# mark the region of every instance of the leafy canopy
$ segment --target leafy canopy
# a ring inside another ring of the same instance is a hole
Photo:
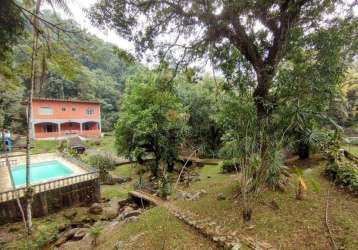
[[[180,144],[183,140],[187,130],[185,109],[178,98],[174,94],[170,85],[167,81],[169,75],[164,71],[157,72],[144,70],[139,74],[128,79],[124,94],[121,101],[119,119],[116,125],[116,144],[119,154],[140,160],[148,154],[154,156],[157,162],[162,161],[171,164],[177,155]]]

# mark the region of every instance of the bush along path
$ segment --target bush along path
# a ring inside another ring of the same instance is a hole
[[[224,227],[220,226],[217,222],[209,218],[204,219],[200,219],[199,216],[191,212],[185,211],[173,205],[166,201],[164,201],[157,197],[142,191],[137,190],[129,193],[129,195],[136,199],[142,199],[154,205],[164,207],[177,218],[184,223],[190,226],[204,236],[212,241],[220,247],[224,249],[228,249],[235,250],[242,249],[242,244],[251,249],[260,250],[272,250],[276,249],[269,244],[265,242],[261,242],[251,237],[240,235],[236,232],[232,232]]]

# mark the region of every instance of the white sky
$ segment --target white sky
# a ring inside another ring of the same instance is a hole
[[[109,30],[105,31],[94,26],[93,26],[83,10],[92,6],[98,0],[67,0],[67,4],[73,16],[69,16],[62,11],[56,11],[56,13],[65,18],[70,18],[74,20],[79,24],[82,29],[86,29],[90,33],[98,37],[107,42],[109,42],[129,52],[134,53],[134,45],[128,41],[122,38],[118,35],[113,30]],[[52,7],[44,4],[44,9],[52,9]]]

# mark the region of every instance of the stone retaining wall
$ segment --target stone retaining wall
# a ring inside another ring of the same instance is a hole
[[[80,205],[89,205],[94,202],[98,202],[100,198],[100,188],[99,179],[93,179],[91,180],[85,181],[47,191],[35,194],[33,198],[32,209],[33,217],[41,217],[58,211],[64,208]],[[16,200],[10,200],[0,204],[0,225],[13,222],[20,221],[21,219],[21,214],[17,204]],[[26,210],[26,201],[24,197],[19,199],[25,212]]]

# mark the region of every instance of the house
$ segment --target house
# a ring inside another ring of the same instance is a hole
[[[101,137],[101,115],[100,104],[97,102],[87,101],[54,99],[38,98],[33,98],[32,104],[31,134],[33,139],[61,139],[73,136],[94,137]]]

